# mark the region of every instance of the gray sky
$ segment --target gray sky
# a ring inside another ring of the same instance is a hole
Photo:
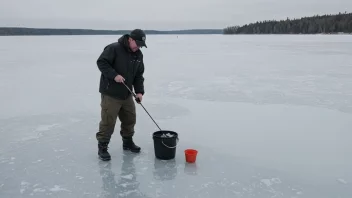
[[[189,0],[189,3],[185,0],[136,0],[130,1],[104,0],[0,0],[0,26],[13,26],[32,27],[55,28],[81,28],[104,29],[131,29],[135,28],[168,30],[173,29],[204,28],[223,28],[230,25],[241,25],[259,20],[281,19],[319,14],[345,12],[352,12],[352,0]]]

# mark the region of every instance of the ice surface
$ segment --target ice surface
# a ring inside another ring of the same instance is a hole
[[[238,35],[234,36],[210,35],[157,35],[148,37],[148,49],[143,49],[146,68],[146,94],[142,103],[163,130],[177,131],[179,138],[175,159],[167,161],[155,159],[152,134],[157,128],[141,107],[137,106],[138,113],[135,140],[142,148],[142,153],[134,154],[122,150],[119,133],[115,133],[109,148],[112,158],[111,162],[101,162],[97,157],[97,146],[95,138],[100,116],[100,96],[98,92],[99,72],[96,66],[96,60],[105,45],[117,40],[118,36],[54,36],[0,37],[0,105],[0,197],[22,198],[27,197],[93,198],[100,197],[251,197],[299,198],[352,197],[352,161],[350,157],[352,153],[352,37],[345,35],[276,35],[264,36]],[[186,164],[183,150],[193,148],[199,151],[196,164]]]

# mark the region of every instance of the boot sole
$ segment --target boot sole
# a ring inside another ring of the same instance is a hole
[[[128,150],[135,153],[140,153],[141,149],[137,150],[133,150],[127,147],[123,147],[123,150]]]
[[[99,156],[99,159],[103,161],[110,161],[112,159],[110,158],[103,158]]]
[[[111,160],[111,157],[104,158],[99,155],[99,152],[98,154],[98,158],[103,161],[107,161]]]

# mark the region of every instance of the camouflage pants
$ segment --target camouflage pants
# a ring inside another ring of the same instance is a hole
[[[99,132],[96,133],[96,137],[98,141],[103,142],[109,142],[113,133],[115,129],[115,125],[118,117],[121,123],[120,128],[120,135],[123,137],[132,137],[134,134],[134,127],[136,123],[136,113],[135,104],[132,96],[125,100],[116,99],[107,95],[101,94],[101,120],[99,124]]]

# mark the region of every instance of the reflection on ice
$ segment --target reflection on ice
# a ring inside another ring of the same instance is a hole
[[[185,174],[193,176],[197,176],[197,164],[195,163],[185,163],[184,172]]]
[[[138,155],[125,152],[122,159],[123,159],[120,174],[115,177],[115,173],[111,169],[111,162],[109,161],[107,162],[99,161],[100,175],[102,179],[102,197],[106,198],[125,197],[148,197],[142,193],[139,188],[140,183],[137,180],[136,170],[133,159]]]
[[[46,118],[55,120],[66,128],[51,128],[42,138],[24,141],[22,147],[2,147],[7,152],[2,152],[0,158],[0,197],[11,197],[15,198],[28,197],[48,198],[55,197],[74,198],[78,197],[93,198],[100,197],[107,198],[124,197],[128,198],[141,197],[225,197],[295,197],[299,198],[308,197],[330,197],[334,195],[345,197],[351,192],[348,178],[334,179],[330,185],[328,181],[322,181],[318,184],[302,179],[302,177],[273,169],[266,168],[260,164],[256,164],[245,158],[241,158],[214,150],[207,146],[199,145],[195,142],[188,142],[183,133],[177,146],[176,158],[171,160],[160,160],[155,158],[151,134],[138,134],[137,141],[143,149],[142,153],[137,154],[122,150],[121,143],[117,137],[113,139],[110,149],[112,160],[108,162],[101,161],[97,158],[96,139],[87,137],[86,133],[77,133],[77,131],[88,131],[96,125],[91,118],[85,115],[77,116],[82,121],[76,122],[70,122],[67,115],[45,116]],[[184,149],[189,148],[190,144],[206,155],[201,155],[194,164],[185,163]],[[3,122],[4,128],[9,128],[10,122]],[[28,125],[21,130],[26,131],[34,126]],[[43,149],[47,151],[38,155],[38,151]],[[140,121],[148,123],[149,119]]]
[[[154,179],[161,181],[166,180],[174,180],[177,175],[177,165],[175,159],[169,160],[160,160],[156,158],[155,157],[154,164],[154,169],[153,171]]]

